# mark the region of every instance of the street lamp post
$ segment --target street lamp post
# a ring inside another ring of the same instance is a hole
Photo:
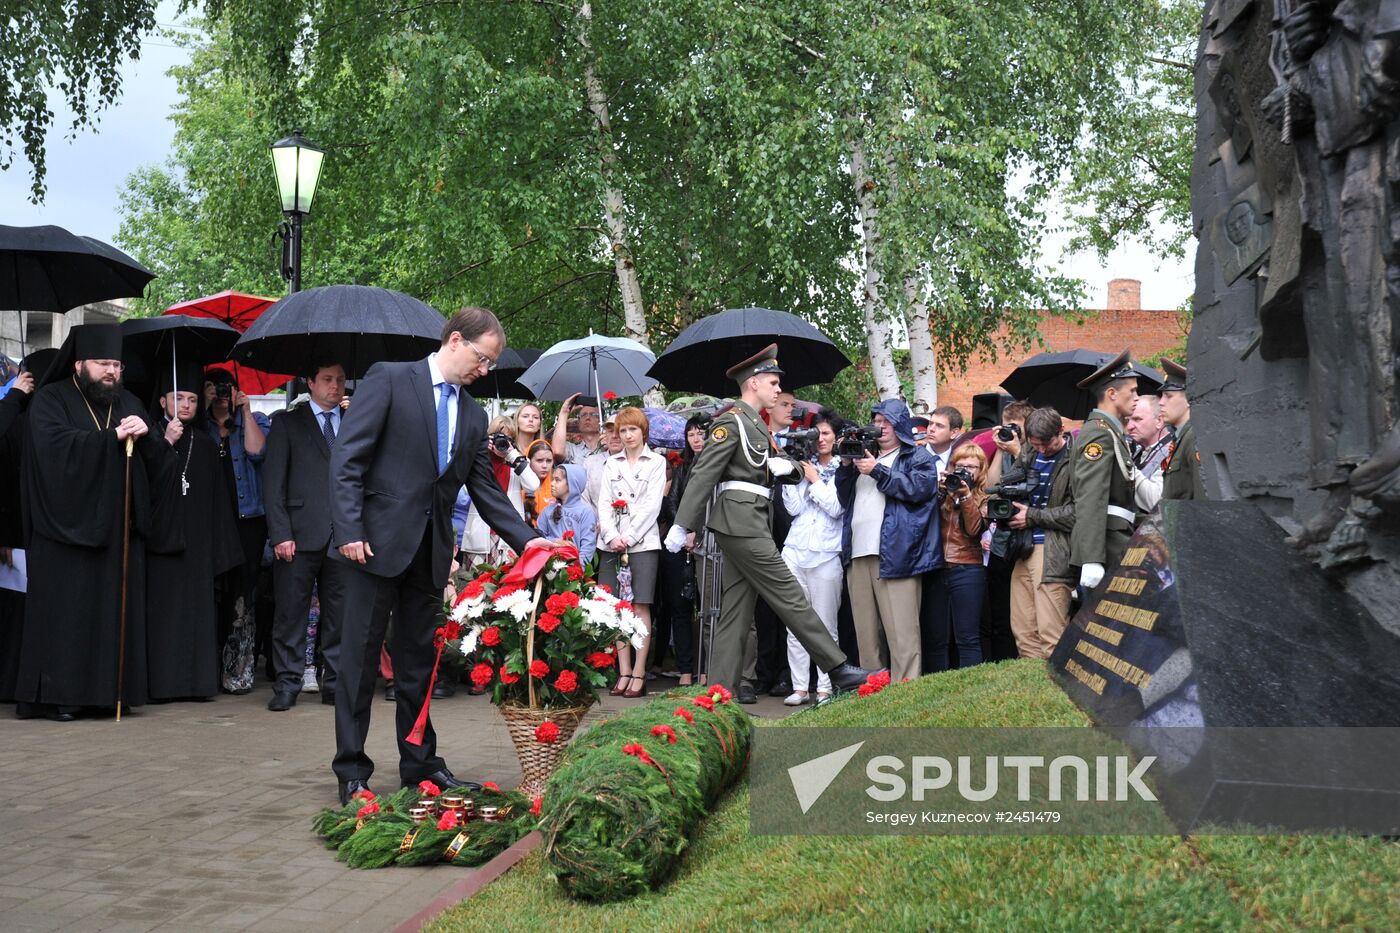
[[[304,138],[298,128],[291,135],[272,144],[271,152],[282,209],[286,219],[279,233],[283,242],[282,275],[289,283],[291,293],[301,290],[301,252],[302,218],[310,212],[325,152]]]

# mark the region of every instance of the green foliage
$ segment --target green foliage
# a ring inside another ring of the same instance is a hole
[[[671,875],[694,834],[720,794],[742,774],[748,759],[750,723],[747,713],[721,693],[706,706],[695,703],[708,695],[702,691],[678,690],[595,726],[574,741],[557,771],[550,779],[542,807],[546,857],[562,889],[574,898],[604,902],[625,899],[658,887]],[[674,731],[675,743],[651,730],[667,726]],[[689,721],[676,710],[688,711],[694,722]]]

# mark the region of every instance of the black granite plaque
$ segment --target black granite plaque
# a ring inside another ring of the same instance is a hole
[[[1385,629],[1343,589],[1332,584],[1285,542],[1282,530],[1252,503],[1164,501],[1162,515],[1142,524],[1123,557],[1072,620],[1050,660],[1054,677],[1098,725],[1122,728],[1138,751],[1169,752],[1187,787],[1174,815],[1195,826],[1202,820],[1281,825],[1279,814],[1293,812],[1292,829],[1344,829],[1359,825],[1346,814],[1393,812],[1400,827],[1400,782],[1384,776],[1400,758],[1400,728],[1334,728],[1400,726],[1400,638]]]

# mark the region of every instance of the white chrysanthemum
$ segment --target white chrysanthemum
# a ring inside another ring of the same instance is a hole
[[[477,646],[481,632],[480,626],[475,626],[465,631],[459,642],[459,648],[462,654],[470,656]]]
[[[451,619],[460,623],[470,619],[476,619],[481,617],[489,605],[484,595],[480,597],[465,599],[452,608]]]
[[[526,589],[520,589],[494,600],[494,607],[497,611],[508,614],[518,622],[524,622],[530,615],[533,601],[531,592]]]

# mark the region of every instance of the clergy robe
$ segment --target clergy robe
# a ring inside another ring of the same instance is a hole
[[[170,464],[165,483],[156,499],[147,545],[146,626],[147,691],[151,700],[210,697],[218,693],[220,672],[215,577],[243,562],[232,505],[224,487],[217,444],[198,425],[187,424],[183,435],[172,448],[166,443]]]
[[[0,402],[0,548],[19,549],[24,548],[20,511],[20,461],[26,418],[25,410],[29,395],[11,389]],[[0,588],[0,703],[13,701],[18,670],[25,598],[24,594],[13,590]]]
[[[75,381],[67,377],[37,390],[28,411],[29,432],[22,463],[25,535],[29,575],[16,697],[19,702],[112,708],[116,704],[124,513],[125,444],[116,438],[116,425],[129,414],[150,420],[137,399],[123,389],[111,407],[110,420],[105,406],[89,405]],[[150,524],[152,490],[168,478],[171,449],[154,428],[137,440],[131,463],[131,519],[123,703],[138,706],[146,701],[146,573],[145,536]]]

